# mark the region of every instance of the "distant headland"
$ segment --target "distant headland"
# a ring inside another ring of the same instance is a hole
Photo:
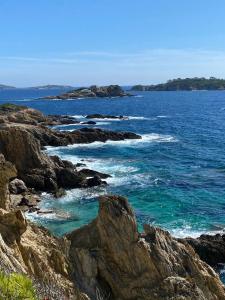
[[[179,78],[177,79],[169,80],[165,83],[158,84],[154,85],[136,85],[131,88],[132,91],[183,91],[204,90],[225,90],[225,79],[219,79],[214,77],[206,78],[202,77],[202,78],[195,77],[193,78],[187,78],[183,79]]]

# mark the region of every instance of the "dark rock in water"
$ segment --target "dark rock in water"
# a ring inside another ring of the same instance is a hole
[[[83,186],[84,184],[85,177],[81,175],[77,172],[72,169],[68,168],[61,168],[63,169],[59,169],[56,171],[57,177],[57,181],[59,185],[60,186],[64,188],[79,188]]]
[[[90,178],[89,177],[86,181],[87,187],[92,187],[97,186],[104,185],[108,184],[104,181],[102,181],[100,176],[96,175],[94,177]]]
[[[79,124],[80,122],[74,118],[70,116],[64,115],[48,115],[49,125],[58,125],[75,124]]]
[[[125,120],[129,118],[121,115],[119,116],[110,115],[96,114],[91,114],[89,115],[88,115],[84,118],[91,119],[116,119]]]
[[[83,163],[78,163],[74,165],[76,166],[74,167],[85,167],[87,165]]]
[[[217,235],[202,235],[198,238],[196,239],[192,238],[188,238],[182,239],[186,242],[192,246],[201,259],[213,267],[215,267],[219,264],[221,263],[225,263],[225,235],[215,234]]]
[[[103,173],[93,170],[87,169],[83,169],[79,171],[79,174],[81,174],[87,177],[99,176],[101,179],[105,179],[110,177],[112,176],[104,173]]]
[[[85,122],[81,122],[82,125],[94,125],[97,123],[93,121],[87,121]]]
[[[21,180],[17,178],[13,180],[9,183],[9,189],[10,193],[15,194],[19,194],[23,193],[27,191],[27,188],[24,182]]]
[[[127,139],[139,139],[143,138],[141,136],[134,133],[128,132],[118,132],[106,130],[103,130],[99,128],[81,128],[83,129],[76,130],[70,133],[70,138],[73,143],[91,143],[97,141],[105,142],[109,140],[118,141],[124,140]]]

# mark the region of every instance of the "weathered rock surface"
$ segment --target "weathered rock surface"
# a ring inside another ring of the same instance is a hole
[[[13,180],[11,181],[10,181],[9,185],[9,189],[10,193],[15,194],[19,194],[27,192],[28,190],[25,184],[22,180],[20,180],[17,178]]]
[[[79,300],[85,299],[96,300],[100,299],[123,300],[133,299],[152,300],[225,300],[225,289],[215,272],[205,263],[201,261],[191,246],[180,242],[172,238],[168,232],[149,226],[145,226],[145,233],[139,234],[134,214],[125,198],[114,196],[105,196],[100,199],[99,216],[88,225],[76,230],[62,238],[57,238],[53,236],[45,229],[27,222],[23,215],[20,211],[8,212],[0,209],[0,268],[11,271],[26,273],[42,286],[43,282],[56,293],[50,299],[61,299],[65,296]]]
[[[125,92],[120,86],[116,85],[112,85],[108,86],[99,87],[95,86],[92,86],[88,88],[79,88],[63,94],[54,96],[48,96],[43,99],[59,99],[63,100],[68,99],[87,98],[93,98],[112,97],[120,97],[131,96],[131,94]]]
[[[0,156],[0,208],[7,209],[11,208],[10,207],[10,198],[8,186],[9,180],[16,177],[17,176],[17,172],[15,166],[14,168],[13,164],[5,160],[4,156],[1,153]]]
[[[48,155],[41,151],[40,141],[34,133],[39,131],[37,127],[30,126],[34,129],[21,126],[9,126],[5,125],[0,127],[0,152],[3,153],[7,160],[14,164],[18,172],[18,178],[23,180],[28,188],[34,188],[35,190],[44,191],[56,192],[60,187],[65,188],[77,188],[84,187],[93,186],[93,182],[90,182],[88,176],[77,171],[75,166],[70,162],[61,160],[57,157],[49,157]],[[95,183],[99,186],[99,181]]]
[[[197,239],[189,238],[184,239],[184,241],[191,245],[195,251],[199,255],[201,259],[213,267],[217,267],[218,264],[224,264],[225,262],[225,235],[215,234],[217,235],[202,235],[198,238]]]
[[[137,230],[137,226],[134,214],[126,199],[119,197],[101,197],[100,202],[99,215],[93,222],[71,233],[67,237],[71,242],[69,253],[72,267],[74,271],[74,277],[80,289],[86,293],[92,299],[97,299],[98,294],[107,299],[123,300],[128,299],[169,300],[187,299],[188,300],[208,300],[225,299],[225,291],[224,287],[215,273],[206,263],[202,262],[190,246],[181,243],[171,237],[169,233],[157,228],[146,226],[144,234],[140,235]]]

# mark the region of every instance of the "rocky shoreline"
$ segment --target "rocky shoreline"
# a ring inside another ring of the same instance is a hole
[[[22,211],[33,211],[38,210],[38,204],[40,200],[39,193],[45,191],[52,193],[57,197],[64,193],[64,189],[77,188],[84,188],[106,184],[105,179],[111,175],[88,169],[83,165],[75,165],[56,156],[49,156],[43,151],[46,146],[65,146],[70,144],[89,143],[96,141],[104,142],[108,140],[141,139],[139,135],[129,132],[115,132],[92,128],[84,128],[70,132],[52,130],[49,126],[72,121],[65,116],[46,116],[35,110],[24,107],[6,104],[0,107],[0,269],[7,272],[14,272],[26,274],[37,282],[39,287],[48,283],[48,288],[52,291],[50,299],[58,299],[97,300],[101,299],[120,300],[136,299],[157,300],[225,300],[225,288],[215,271],[220,263],[225,263],[225,237],[220,235],[212,236],[204,235],[197,239],[188,238],[184,239],[173,238],[169,233],[163,230],[146,224],[142,233],[138,231],[135,215],[127,200],[119,196],[104,196],[99,198],[99,212],[97,218],[90,223],[60,238],[54,236],[46,229],[30,222],[24,216]]]
[[[65,119],[71,123],[70,117],[62,116],[44,116],[41,112],[21,106],[7,105],[0,106],[0,153],[4,155],[5,159],[13,164],[16,169],[15,177],[23,181],[28,190],[32,189],[37,192],[49,192],[55,195],[61,195],[64,189],[79,188],[86,188],[106,184],[105,179],[111,176],[96,171],[83,168],[77,169],[77,166],[68,161],[62,160],[56,156],[49,156],[43,151],[46,146],[66,146],[70,144],[90,143],[98,141],[105,142],[108,140],[118,141],[128,139],[141,139],[141,136],[130,132],[117,132],[85,127],[71,132],[58,131],[49,128],[50,125],[61,124],[65,124]]]

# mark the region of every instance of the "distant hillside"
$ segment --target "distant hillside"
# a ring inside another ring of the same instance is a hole
[[[212,77],[208,78],[210,79],[204,78],[198,78],[194,77],[196,78],[190,78],[180,79],[180,78],[167,81],[166,83],[153,85],[136,85],[131,88],[131,90],[136,91],[181,91],[202,90],[225,90],[225,80],[223,79],[219,79]]]
[[[11,89],[16,87],[6,85],[0,84],[0,90],[3,89]]]
[[[40,89],[38,90],[47,89],[66,89],[66,90],[70,89],[74,89],[74,87],[67,85],[42,85],[44,86],[39,86],[31,87],[29,88],[36,89]]]

